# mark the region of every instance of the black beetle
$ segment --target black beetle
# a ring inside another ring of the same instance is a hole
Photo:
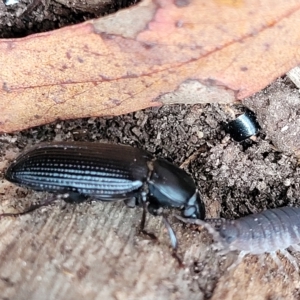
[[[128,206],[143,205],[148,204],[148,210],[152,215],[157,215],[162,207],[183,208],[183,217],[190,218],[205,219],[205,208],[193,179],[183,170],[163,159],[153,157],[147,152],[137,148],[123,145],[85,142],[53,142],[39,144],[18,157],[10,166],[6,172],[5,178],[13,183],[39,191],[46,191],[59,194],[66,194],[64,200],[68,202],[82,202],[89,196],[102,201],[110,201],[125,200]],[[173,248],[177,249],[177,240],[165,218],[164,220],[169,232]],[[142,232],[145,224],[145,208],[141,225]],[[34,210],[37,206],[32,206],[26,212]]]
[[[235,141],[240,142],[241,142],[252,136],[256,136],[259,131],[259,127],[260,128],[255,115],[252,111],[248,110],[246,110],[246,112],[242,114],[234,120],[230,121],[225,127],[225,129]]]
[[[82,142],[54,142],[39,144],[24,154],[20,155],[10,166],[6,172],[5,178],[13,183],[39,191],[46,191],[54,193],[69,193],[68,202],[79,202],[84,201],[86,196],[105,201],[127,200],[129,206],[139,205],[147,201],[149,202],[148,211],[155,215],[160,207],[170,207],[183,208],[183,217],[204,219],[205,209],[193,180],[186,172],[165,160],[153,158],[149,153],[140,149],[123,145]]]

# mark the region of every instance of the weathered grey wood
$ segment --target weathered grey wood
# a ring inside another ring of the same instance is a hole
[[[73,205],[60,203],[24,216],[13,218],[2,218],[0,228],[1,241],[0,248],[0,272],[1,276],[0,287],[3,298],[12,299],[148,299],[184,299],[188,294],[190,299],[199,299],[200,294],[189,290],[188,281],[184,279],[186,275],[186,270],[178,268],[177,263],[170,255],[167,237],[160,236],[161,245],[136,234],[136,227],[139,223],[141,215],[141,209],[129,209],[122,203],[112,203],[94,202],[80,205]],[[158,233],[162,228],[160,218],[151,218],[149,226]],[[33,193],[26,198],[34,198],[37,193]],[[11,186],[12,191],[16,188]]]
[[[182,269],[178,268],[178,263],[170,256],[169,241],[160,218],[150,217],[146,228],[159,236],[159,244],[149,240],[137,232],[141,216],[141,209],[129,209],[122,203],[95,202],[78,205],[65,204],[59,201],[54,205],[17,218],[1,218],[0,223],[0,283],[1,299],[30,299],[34,300],[47,299],[73,299],[122,299],[204,299],[209,297],[213,291],[212,299],[265,299],[269,297],[273,299],[299,299],[296,293],[299,286],[299,276],[287,262],[283,271],[278,272],[278,267],[269,259],[263,268],[255,258],[246,260],[234,270],[226,271],[226,267],[235,257],[231,255],[220,265],[221,259],[209,246],[211,241],[208,235],[193,231],[189,228],[183,228],[178,222],[172,221],[178,236],[186,267]],[[13,204],[20,210],[29,203],[45,195],[37,192],[30,192],[24,197],[26,190],[12,185],[3,179],[0,183],[1,211],[11,211]],[[5,169],[7,155],[0,164],[0,168]],[[217,209],[210,205],[208,214]]]

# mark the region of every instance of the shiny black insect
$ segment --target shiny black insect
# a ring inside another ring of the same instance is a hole
[[[46,191],[54,193],[69,193],[69,202],[83,202],[87,195],[99,200],[108,201],[126,200],[130,207],[148,201],[149,203],[148,210],[155,215],[160,207],[172,207],[183,208],[183,216],[203,219],[205,212],[204,206],[192,178],[183,170],[163,159],[155,159],[148,153],[142,150],[123,145],[76,142],[58,142],[41,144],[18,157],[10,166],[5,174],[5,178],[14,183],[39,191]]]
[[[259,131],[259,127],[260,128],[255,115],[252,111],[248,110],[246,112],[227,124],[225,128],[226,130],[235,141],[241,142],[252,136],[256,136]]]
[[[65,202],[80,202],[89,197],[103,201],[112,201],[125,200],[129,206],[142,205],[148,204],[148,211],[156,216],[162,207],[169,207],[182,208],[184,218],[190,218],[205,219],[205,209],[195,184],[191,177],[183,170],[165,160],[153,157],[147,152],[130,146],[98,143],[80,142],[54,142],[40,144],[24,154],[20,155],[10,166],[5,174],[5,178],[13,183],[39,191],[45,191],[67,195]],[[171,229],[167,225],[171,238],[173,248],[177,248],[177,242],[174,234],[170,232]],[[143,227],[145,222],[145,212],[140,226]]]

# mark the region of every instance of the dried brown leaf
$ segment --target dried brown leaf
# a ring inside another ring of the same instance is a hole
[[[300,4],[298,0],[243,0],[220,0],[216,1],[196,0],[144,0],[138,5],[109,16],[51,32],[34,35],[20,39],[0,40],[1,89],[0,94],[0,131],[7,132],[30,127],[60,119],[65,119],[92,116],[116,115],[166,103],[231,102],[248,96],[261,89],[300,62]]]

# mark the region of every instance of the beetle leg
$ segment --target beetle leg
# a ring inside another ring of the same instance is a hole
[[[72,203],[76,204],[81,203],[87,200],[87,196],[84,195],[77,192],[66,192],[66,193],[62,195],[63,200],[68,203]]]
[[[178,243],[175,233],[170,224],[165,216],[162,216],[163,221],[166,228],[168,232],[170,239],[173,250],[175,250],[175,252],[178,248]]]
[[[32,212],[37,209],[41,207],[50,205],[52,203],[60,198],[61,197],[53,196],[44,201],[37,204],[33,204],[28,207],[27,209],[22,212],[14,213],[6,213],[0,214],[0,218],[3,217],[11,217],[9,216],[15,217],[27,214],[28,213]],[[62,196],[64,195],[59,195]]]
[[[32,212],[41,207],[47,206],[53,203],[54,201],[62,199],[66,202],[69,203],[78,203],[82,202],[86,200],[86,196],[80,194],[76,192],[68,192],[64,194],[54,195],[51,197],[46,199],[46,200],[39,203],[30,205],[27,209],[22,212],[16,213],[6,213],[0,214],[0,217],[19,216]]]
[[[134,197],[124,200],[124,204],[125,203],[127,207],[132,208],[133,208],[137,205],[136,201],[136,197]]]
[[[147,203],[144,201],[142,201],[143,205],[143,212],[141,221],[140,226],[140,232],[149,237],[153,240],[157,240],[157,238],[154,234],[149,232],[144,229],[145,228],[146,220],[146,215],[148,211],[147,208]]]
[[[178,262],[180,267],[184,267],[184,265],[181,258],[179,257],[177,252],[178,248],[178,241],[174,231],[169,222],[165,216],[162,216],[163,221],[166,228],[168,232],[170,238],[172,249],[172,255]]]

